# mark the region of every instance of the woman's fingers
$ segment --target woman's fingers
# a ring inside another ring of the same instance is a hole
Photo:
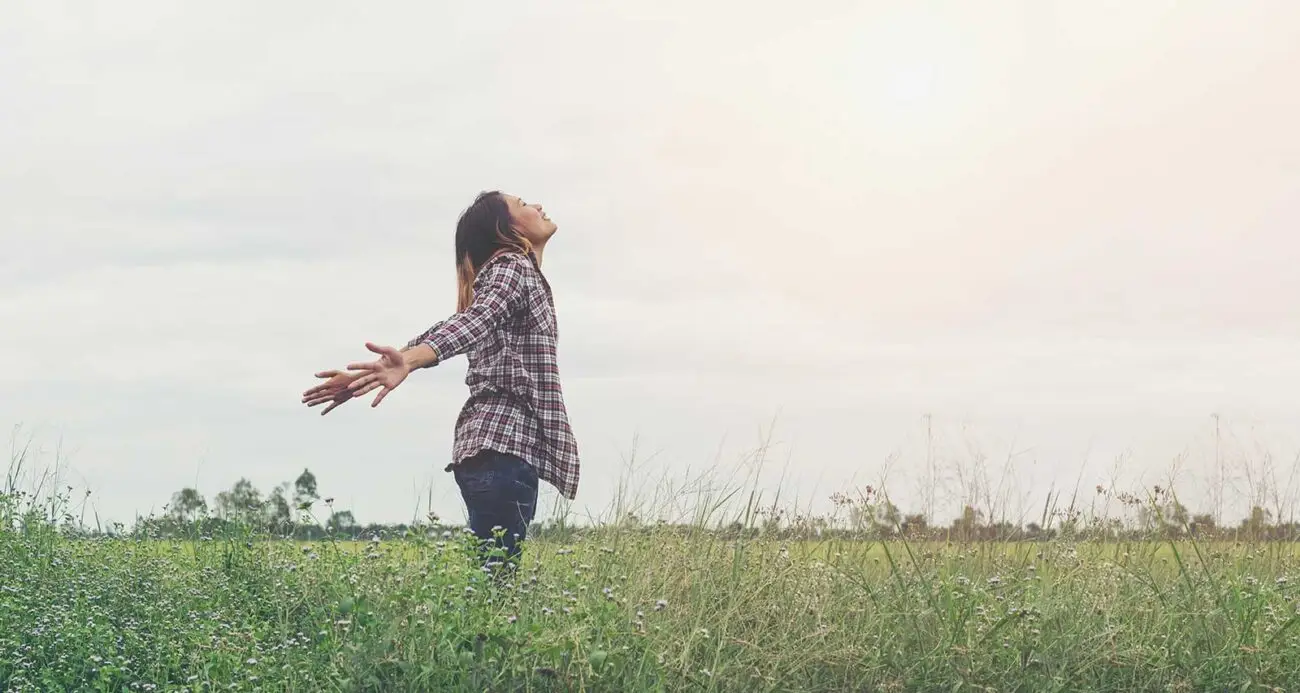
[[[351,394],[349,393],[341,397],[336,393],[328,394],[316,396],[309,398],[304,398],[303,403],[310,407],[316,406],[323,403],[339,400],[345,400],[351,398]]]
[[[366,342],[365,346],[370,351],[374,353],[387,356],[391,356],[394,354],[400,355],[400,351],[391,346],[383,346],[370,342]]]
[[[326,379],[326,382],[320,383],[304,391],[302,395],[304,399],[318,396],[324,393],[333,393],[343,388],[342,384],[337,382],[331,382],[335,378],[345,373],[344,372],[334,369],[314,373],[315,377]]]
[[[401,351],[394,347],[390,346],[381,346],[370,343],[367,343],[367,348],[373,352],[398,362],[402,362],[403,358]]]
[[[337,384],[333,386],[322,386],[313,388],[306,391],[302,394],[303,400],[326,396],[332,396],[345,388]]]
[[[325,379],[325,381],[305,391],[302,396],[302,402],[311,407],[327,404],[321,414],[326,414],[350,399],[368,394],[380,389],[371,406],[378,406],[392,389],[384,384],[382,376],[388,360],[400,362],[403,358],[401,351],[395,347],[383,346],[370,342],[366,342],[366,349],[383,357],[374,361],[349,363],[345,370],[331,369],[314,373],[315,377]],[[351,378],[349,383],[344,378]]]
[[[304,401],[311,399],[322,397],[331,397],[347,389],[342,383],[335,383],[333,384],[326,384],[311,388],[303,393],[302,397]]]
[[[354,397],[363,388],[372,383],[377,381],[379,377],[378,373],[371,372],[352,381],[346,388],[352,392]]]

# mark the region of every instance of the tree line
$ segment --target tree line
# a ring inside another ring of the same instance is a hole
[[[361,525],[350,510],[334,510],[332,497],[323,499],[328,513],[322,523],[315,513],[321,498],[316,477],[307,467],[293,481],[280,483],[265,495],[250,480],[242,477],[227,490],[217,493],[211,505],[195,487],[185,487],[174,493],[160,515],[138,517],[128,533],[134,536],[164,537],[187,536],[223,536],[233,533],[246,533],[307,540],[328,537],[357,538],[368,533],[404,531],[407,525]]]
[[[747,521],[717,522],[712,528],[660,520],[649,522],[628,512],[614,522],[621,531],[687,533],[712,530],[730,538],[765,537],[784,539],[904,539],[926,541],[1040,541],[1061,538],[1112,540],[1186,539],[1268,541],[1300,541],[1300,523],[1280,520],[1272,511],[1256,505],[1237,525],[1219,524],[1209,513],[1192,513],[1168,490],[1158,486],[1141,497],[1131,493],[1111,491],[1098,486],[1098,498],[1116,500],[1127,516],[1081,509],[1072,503],[1063,510],[1045,507],[1038,521],[1019,523],[993,517],[969,504],[949,524],[932,524],[924,513],[904,513],[880,490],[871,488],[832,495],[833,512],[822,516],[789,513],[781,508],[757,509]],[[265,494],[244,477],[215,496],[211,505],[197,489],[188,486],[174,493],[161,514],[138,518],[129,530],[119,524],[110,532],[81,530],[77,534],[107,534],[157,538],[226,536],[237,534],[311,540],[332,537],[341,539],[400,538],[414,532],[439,534],[460,529],[430,514],[423,523],[359,523],[350,510],[334,510],[332,498],[320,498],[316,476],[306,467],[293,481],[280,483]],[[558,519],[532,523],[529,537],[564,541],[581,529]],[[315,513],[323,501],[328,513],[322,521]]]

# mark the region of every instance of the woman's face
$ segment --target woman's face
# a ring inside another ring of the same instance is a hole
[[[548,218],[540,204],[529,204],[514,195],[503,195],[506,201],[514,225],[518,232],[526,238],[535,246],[544,245],[557,230],[557,225]]]

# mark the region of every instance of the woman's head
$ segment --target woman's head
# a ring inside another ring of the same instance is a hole
[[[458,310],[464,310],[472,301],[472,285],[480,269],[496,253],[503,250],[512,250],[528,254],[538,252],[554,234],[558,227],[547,217],[540,205],[530,205],[515,196],[491,191],[481,193],[459,218],[455,238],[455,251],[458,279]]]

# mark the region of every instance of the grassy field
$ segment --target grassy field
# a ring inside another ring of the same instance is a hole
[[[1092,691],[1300,690],[1300,622],[1295,597],[1300,555],[1294,544],[1048,543],[907,544],[903,542],[728,540],[706,531],[684,536],[649,530],[593,530],[567,544],[533,542],[515,584],[496,588],[473,568],[462,534],[369,542],[78,540],[62,537],[52,528],[37,524],[0,532],[0,689],[8,691],[680,691],[1055,690]]]

